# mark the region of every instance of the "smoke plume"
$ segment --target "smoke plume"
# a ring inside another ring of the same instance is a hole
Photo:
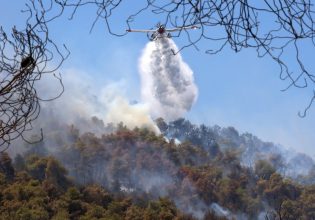
[[[150,112],[153,118],[162,117],[168,121],[174,120],[180,118],[188,111],[189,111],[193,104],[196,100],[198,91],[196,86],[194,83],[193,73],[187,64],[183,61],[181,56],[179,53],[175,55],[172,51],[179,51],[175,44],[171,39],[161,38],[153,42],[149,42],[146,46],[140,59],[139,66],[142,86],[141,90],[142,100],[149,105]]]
[[[89,77],[89,74],[81,72],[77,70],[69,69],[71,70],[66,70],[63,76],[63,83],[65,87],[65,91],[60,98],[51,102],[42,103],[41,115],[40,116],[36,123],[38,127],[46,127],[48,121],[53,117],[55,121],[58,121],[69,124],[74,124],[79,127],[82,132],[93,132],[101,135],[105,131],[101,129],[98,133],[95,129],[95,124],[90,124],[88,123],[92,117],[96,117],[102,121],[105,125],[109,123],[117,124],[121,122],[129,128],[132,129],[136,127],[145,127],[158,134],[159,130],[150,116],[148,107],[144,104],[140,103],[135,103],[131,104],[123,89],[126,86],[124,82],[112,82],[97,88],[95,80]],[[44,79],[41,86],[39,88],[42,94],[49,98],[58,91],[58,84],[56,85]]]

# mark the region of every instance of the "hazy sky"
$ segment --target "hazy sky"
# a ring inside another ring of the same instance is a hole
[[[241,132],[250,132],[265,141],[271,141],[310,155],[315,157],[315,136],[313,131],[315,123],[315,104],[309,111],[306,118],[301,118],[296,114],[303,110],[312,95],[311,90],[298,90],[293,88],[285,92],[279,91],[287,86],[288,82],[284,82],[279,79],[279,67],[269,58],[257,58],[255,51],[245,50],[240,53],[235,53],[228,48],[217,55],[207,55],[203,52],[211,47],[210,42],[202,42],[199,46],[200,52],[192,48],[183,49],[182,54],[183,58],[194,72],[195,80],[199,90],[198,100],[186,117],[196,123],[203,123],[207,125],[233,126]],[[107,84],[115,82],[121,83],[122,90],[130,101],[140,101],[140,84],[138,70],[138,59],[148,40],[145,34],[131,33],[123,37],[116,37],[108,34],[104,23],[101,19],[89,35],[90,27],[96,15],[92,13],[93,7],[87,10],[81,9],[72,21],[68,21],[66,17],[61,18],[51,26],[51,34],[60,43],[65,43],[71,52],[71,56],[64,65],[61,70],[73,69],[82,73],[94,80],[92,87],[99,88]],[[21,0],[19,4],[14,1],[3,1],[0,16],[0,23],[6,28],[19,23],[23,17],[18,11],[24,6]],[[127,15],[129,9],[123,8],[111,22],[114,29],[119,32],[124,33],[123,17]],[[135,23],[134,28],[152,28],[158,21],[157,17],[140,17]],[[314,52],[306,46],[301,49],[309,63],[314,56]],[[173,38],[178,47],[185,46],[185,41],[181,38]]]

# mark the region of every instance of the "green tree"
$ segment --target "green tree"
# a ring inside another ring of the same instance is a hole
[[[267,161],[265,160],[257,160],[255,163],[255,169],[254,167],[255,173],[259,178],[266,179],[268,180],[272,174],[276,172],[275,168]]]
[[[144,209],[136,206],[134,205],[133,205],[129,207],[126,212],[125,220],[143,220],[144,218]]]
[[[6,152],[1,152],[0,155],[0,172],[4,173],[6,178],[6,180],[11,181],[13,180],[15,172],[14,171],[13,164],[12,166],[12,161],[8,153]]]
[[[14,159],[14,167],[16,171],[19,171],[26,170],[26,165],[24,157],[20,154],[17,154]]]
[[[67,176],[67,172],[65,168],[54,158],[52,157],[48,157],[45,172],[45,178],[44,183],[46,187],[46,188],[51,190],[55,188],[57,192],[67,191],[66,190],[71,184]]]
[[[108,204],[112,202],[113,200],[112,196],[108,193],[105,189],[98,185],[91,185],[84,187],[84,188],[82,192],[84,201],[85,201],[88,203],[92,203],[106,208],[108,205]]]
[[[290,213],[284,212],[284,206],[288,207],[292,206],[292,202],[290,201],[294,201],[298,199],[301,193],[301,192],[300,188],[293,183],[288,180],[284,180],[281,176],[280,174],[274,173],[270,176],[270,178],[267,182],[266,187],[263,193],[268,202],[275,210],[278,217],[283,219],[283,215],[291,215]]]
[[[148,206],[145,210],[143,219],[146,220],[150,220],[148,219],[155,220],[171,220],[175,218],[177,214],[177,211],[175,206],[169,199],[165,198],[161,198],[157,201],[153,201],[149,202]]]

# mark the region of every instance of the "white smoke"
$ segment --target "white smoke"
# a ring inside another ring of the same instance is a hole
[[[47,123],[47,114],[49,120],[53,117],[58,121],[69,124],[74,124],[78,126],[82,132],[91,131],[101,134],[102,131],[96,132],[94,124],[90,125],[86,122],[94,116],[95,116],[105,124],[112,123],[116,124],[123,122],[128,128],[141,127],[145,127],[157,134],[161,133],[151,118],[162,117],[166,120],[174,120],[182,116],[189,110],[196,99],[197,95],[197,88],[194,83],[193,73],[187,64],[183,62],[180,54],[174,55],[171,50],[179,50],[171,39],[160,39],[154,42],[149,42],[146,47],[140,60],[140,72],[142,83],[141,93],[143,98],[142,103],[138,103],[130,104],[129,98],[124,90],[126,83],[124,80],[117,82],[111,82],[97,86],[97,81],[93,78],[91,74],[74,69],[68,69],[63,71],[63,83],[66,90],[61,97],[51,102],[46,102],[42,103],[42,113],[37,123],[39,127]],[[49,78],[43,78],[37,86],[40,94],[44,94],[44,99],[54,97],[61,89],[60,85],[58,80],[53,81]]]
[[[88,131],[92,131],[97,133],[94,129],[92,125],[90,126],[85,122],[89,121],[94,116],[103,121],[105,125],[109,123],[117,124],[121,122],[129,128],[132,129],[136,127],[144,128],[145,127],[157,134],[161,133],[151,118],[147,105],[139,103],[131,104],[124,93],[123,88],[126,86],[124,81],[116,82],[111,82],[97,89],[95,80],[89,77],[90,74],[78,71],[79,70],[69,69],[71,70],[66,70],[63,76],[63,83],[65,87],[65,91],[60,98],[57,99],[52,102],[46,102],[42,103],[42,115],[44,116],[39,118],[38,123],[40,124],[47,123],[45,118],[47,114],[52,116],[64,123],[79,126],[80,130],[84,132]],[[49,82],[44,79],[39,87],[39,90],[48,97],[53,97],[53,94],[60,90],[60,86],[57,81],[54,85],[50,80]],[[83,127],[79,125],[83,123]]]
[[[142,100],[149,105],[150,112],[153,118],[162,117],[168,121],[175,120],[184,115],[188,111],[189,111],[193,104],[196,100],[198,92],[196,85],[194,83],[193,73],[187,64],[183,61],[181,56],[179,53],[175,55],[172,51],[179,51],[175,44],[171,39],[161,38],[153,42],[149,42],[146,46],[140,59],[139,66],[142,86],[141,90]]]
[[[214,212],[216,216],[222,217],[226,217],[228,219],[232,219],[231,216],[231,212],[228,210],[224,208],[218,204],[216,203],[212,203],[210,207]]]

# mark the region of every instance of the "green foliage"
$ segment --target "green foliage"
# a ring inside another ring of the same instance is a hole
[[[300,185],[285,178],[275,171],[274,166],[280,166],[276,158],[272,158],[268,161],[260,160],[256,162],[254,170],[241,166],[240,161],[240,152],[236,149],[222,151],[217,143],[212,143],[206,148],[194,145],[188,140],[176,145],[174,140],[166,141],[163,136],[154,134],[147,129],[137,128],[131,131],[121,123],[117,132],[99,137],[91,133],[82,134],[73,126],[68,129],[70,142],[57,153],[58,159],[51,156],[45,157],[28,153],[26,156],[16,155],[13,166],[11,159],[7,154],[1,154],[0,183],[0,219],[52,219],[57,220],[70,219],[143,220],[192,220],[196,217],[190,214],[192,210],[205,214],[205,219],[225,219],[217,216],[213,210],[208,210],[212,204],[216,203],[233,213],[245,213],[249,219],[257,219],[258,213],[262,212],[267,205],[270,211],[275,215],[275,219],[315,219],[315,185]],[[201,144],[202,140],[195,134],[190,136],[191,140],[197,139]],[[231,128],[226,131],[238,137],[238,134]],[[207,127],[202,127],[201,132],[206,132]],[[69,175],[73,176],[74,182],[70,180]],[[161,126],[167,126],[160,121]],[[57,143],[67,143],[61,140]],[[59,160],[63,161],[62,165]]]
[[[163,219],[167,220],[171,220],[175,218],[177,214],[177,211],[175,206],[171,201],[166,198],[161,198],[157,201],[154,201],[150,202],[144,212],[143,219],[148,220],[150,219],[155,220],[159,220]]]
[[[106,207],[107,207],[109,203],[111,203],[113,199],[111,195],[103,188],[98,185],[89,185],[84,188],[83,193],[82,191],[84,201],[88,203],[93,203],[99,206]]]
[[[24,158],[21,154],[17,154],[14,159],[14,168],[17,172],[18,171],[26,170],[26,166]]]
[[[49,157],[47,161],[47,166],[45,172],[45,176],[47,181],[51,182],[52,184],[60,186],[62,189],[66,189],[68,185],[68,181],[66,175],[67,175],[67,171],[66,170],[55,158],[51,157]]]
[[[90,220],[103,219],[105,220],[106,214],[106,209],[105,209],[101,206],[96,205],[92,204],[93,205],[89,205],[88,204],[86,213],[79,218],[81,220]]]
[[[70,216],[67,210],[65,209],[60,209],[56,211],[52,217],[52,220],[59,220],[70,219]]]
[[[11,181],[14,177],[14,169],[12,165],[12,161],[7,152],[1,152],[0,155],[0,173],[6,174],[5,175],[5,177],[7,181]]]
[[[49,219],[48,206],[47,207],[48,198],[46,193],[41,186],[41,184],[36,180],[30,180],[26,182],[15,182],[9,185],[3,190],[3,198],[1,203],[0,212],[4,215],[12,216],[13,219]]]
[[[143,220],[144,218],[144,209],[136,206],[134,205],[133,205],[129,207],[126,212],[125,220]]]
[[[26,171],[20,171],[12,184],[7,184],[4,174],[0,174],[0,187],[1,191],[0,198],[0,219],[19,219],[42,220],[51,219],[55,220],[72,219],[88,220],[99,219],[109,219],[116,220],[124,219],[128,220],[147,219],[174,219],[180,213],[172,202],[166,198],[161,198],[156,201],[149,201],[146,207],[141,207],[133,203],[132,199],[127,197],[115,198],[102,187],[96,184],[85,186],[80,189],[69,184],[64,185],[65,188],[59,187],[56,188],[56,194],[54,195],[47,191],[47,182],[52,182],[52,184],[59,185],[66,178],[65,171],[53,157],[41,158],[37,156],[32,156],[27,160]],[[34,170],[44,172],[44,174],[34,175]],[[38,178],[44,175],[44,178]]]
[[[27,165],[27,170],[33,178],[43,181],[45,178],[45,173],[47,165],[47,158],[42,158],[36,155],[31,155],[27,158],[26,167]]]
[[[275,168],[267,161],[265,160],[257,160],[255,164],[255,172],[257,176],[263,179],[269,179],[272,174],[276,172]]]

